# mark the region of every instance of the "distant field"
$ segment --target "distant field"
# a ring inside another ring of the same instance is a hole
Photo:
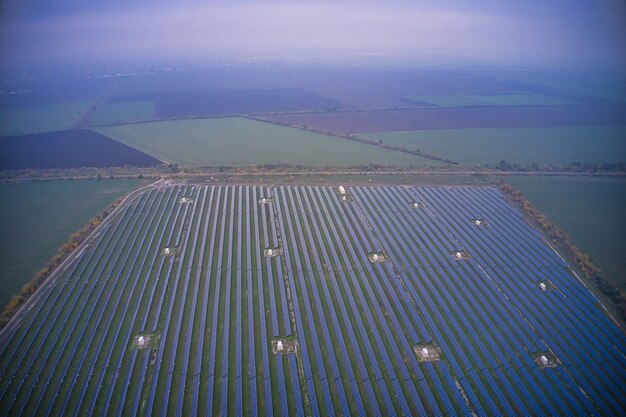
[[[431,164],[432,162],[415,156],[309,132],[241,118],[215,118],[145,123],[117,126],[99,127],[94,130],[157,158],[186,166],[218,166],[227,165],[240,166],[284,163],[285,164],[315,166],[345,166],[375,163],[388,165],[413,166]]]
[[[43,169],[93,167],[111,167],[132,166],[143,167],[159,165],[159,161],[139,151],[93,131],[85,130],[68,130],[70,131],[50,132],[0,138],[0,170]]]
[[[600,105],[591,106],[582,105],[578,106],[527,106],[505,107],[425,108],[410,110],[317,113],[274,114],[267,116],[268,120],[289,123],[295,126],[307,126],[328,131],[354,133],[362,133],[395,131],[476,128],[514,128],[535,127],[623,125],[626,118],[626,106]]]
[[[576,245],[589,254],[595,264],[604,271],[608,279],[621,289],[626,292],[626,222],[624,215],[626,211],[626,180],[610,178],[555,178],[511,177],[506,180],[520,189],[532,204],[545,214],[570,235]]]
[[[416,149],[450,159],[465,165],[474,165],[493,164],[503,160],[516,163],[527,164],[534,162],[541,164],[568,164],[572,162],[609,163],[626,162],[626,126],[603,126],[601,127],[557,127],[501,129],[448,129],[374,133],[358,135],[365,138],[377,140],[381,139],[386,143]]]
[[[154,104],[150,101],[138,101],[136,102],[114,102],[106,103],[98,107],[91,119],[91,125],[99,125],[116,124],[143,121],[155,120]]]
[[[47,104],[63,103],[84,101],[92,104],[96,99],[110,89],[115,81],[115,77],[94,77],[87,75],[79,75],[70,77],[56,79],[48,78],[42,78],[20,77],[15,79],[3,80],[2,88],[0,94],[0,108],[11,108],[42,105]]]
[[[466,72],[469,76],[477,75],[504,82],[508,81],[513,82],[518,84],[525,83],[527,88],[533,84],[541,88],[549,88],[574,93],[584,97],[591,97],[626,102],[626,82],[622,75],[605,73],[563,72],[510,71],[488,71],[481,70],[480,73]]]
[[[340,108],[346,108],[347,106],[337,101],[321,95],[297,88],[285,89],[270,88],[268,89],[244,89],[195,91],[180,91],[133,95],[126,96],[122,95],[114,97],[109,103],[126,102],[149,101],[154,102],[154,110],[157,118],[164,119],[207,116],[212,115],[231,115],[285,111],[316,110],[320,109],[325,110]]]
[[[553,96],[538,94],[475,94],[473,95],[442,95],[420,96],[411,96],[407,98],[412,100],[436,105],[442,107],[460,107],[483,106],[537,106],[581,104],[575,101]]]
[[[207,90],[229,90],[248,91],[273,89],[309,91],[317,95],[308,95],[310,103],[304,103],[307,108],[319,107],[319,96],[336,100],[345,106],[361,108],[383,108],[406,107],[413,104],[402,97],[409,95],[460,94],[510,94],[531,92],[514,83],[444,71],[381,67],[373,68],[364,67],[318,66],[311,67],[297,66],[264,65],[260,66],[242,65],[241,66],[221,67],[123,76],[117,77],[115,96],[155,96],[161,93]],[[273,101],[265,100],[264,106],[278,106]],[[322,107],[336,107],[336,103],[331,106],[321,102]],[[222,106],[218,100],[214,105]]]
[[[15,107],[0,107],[0,136],[17,135],[42,132],[63,130],[71,128],[91,103],[90,101],[72,101],[66,102]]]
[[[399,108],[414,107],[419,103],[405,99],[406,96],[469,94],[513,94],[530,92],[513,83],[488,79],[483,77],[469,76],[452,72],[397,68],[333,67],[325,68],[303,69],[295,73],[288,74],[286,78],[293,77],[298,77],[297,82],[305,88],[319,92],[324,95],[363,109]]]
[[[137,180],[101,180],[99,181],[59,181],[11,184],[0,184],[0,237],[0,305],[3,307],[12,295],[18,293],[25,282],[29,281],[32,277],[54,254],[59,246],[63,244],[73,232],[81,228],[95,215],[111,203],[119,196],[135,188],[141,183]]]

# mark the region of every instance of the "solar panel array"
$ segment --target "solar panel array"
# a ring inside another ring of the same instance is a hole
[[[122,206],[74,256],[59,274],[39,290],[15,325],[6,328],[0,340],[0,416],[165,415],[489,415],[626,415],[626,335],[608,317],[596,299],[523,216],[497,189],[476,187],[346,187],[346,201],[335,187],[275,187],[174,185],[150,188]],[[417,355],[424,346],[440,357],[425,361]],[[277,355],[272,344],[279,340],[294,348]],[[138,334],[144,336],[148,346],[137,346]],[[372,262],[372,254],[382,255],[384,262]],[[278,256],[268,256],[265,249],[277,249]],[[549,366],[542,366],[540,356],[545,356]]]

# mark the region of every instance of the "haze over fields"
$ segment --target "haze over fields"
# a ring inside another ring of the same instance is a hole
[[[30,415],[176,415],[288,415],[553,416],[626,416],[626,35],[625,0],[268,0],[0,0],[0,293],[0,377],[0,417]]]
[[[381,2],[349,0],[337,3],[329,0],[296,2],[286,1],[169,1],[165,0],[99,1],[64,0],[52,2],[44,0],[7,0],[0,7],[0,34],[3,66],[15,68],[51,65],[142,63],[175,59],[202,62],[222,62],[271,59],[334,61],[346,63],[393,64],[429,64],[454,63],[621,70],[625,69],[626,7],[622,0],[527,0],[426,1],[394,0]]]
[[[468,167],[514,167],[526,169],[622,169],[625,161],[626,95],[626,5],[621,0],[530,0],[356,1],[265,1],[133,0],[89,1],[6,0],[0,3],[0,170],[140,166],[155,166],[163,162],[189,167],[284,165],[309,166],[352,166],[443,167],[450,163]],[[213,120],[225,116],[239,116],[228,120]]]
[[[436,168],[456,164],[467,169],[488,168],[622,170],[626,159],[626,5],[621,0],[542,0],[342,1],[262,1],[136,0],[86,1],[5,0],[0,5],[0,171],[90,167],[157,166],[162,162],[191,167],[286,165],[311,167],[382,166]]]

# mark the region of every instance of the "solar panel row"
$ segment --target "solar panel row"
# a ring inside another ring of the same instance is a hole
[[[20,326],[9,327],[0,337],[0,415],[274,415],[557,415],[626,414],[626,337],[597,306],[597,301],[541,236],[497,189],[474,187],[343,187],[349,197],[344,202],[334,188],[307,186],[287,187],[178,185],[152,188],[135,196],[104,224],[72,261],[38,292],[21,316]],[[439,357],[425,361],[416,353],[425,346]],[[546,368],[538,360],[538,354],[551,357]],[[138,334],[148,339],[147,346],[137,346]],[[287,347],[285,352],[274,352],[278,340]],[[267,248],[277,249],[279,256],[263,254]],[[551,282],[544,292],[537,283]]]

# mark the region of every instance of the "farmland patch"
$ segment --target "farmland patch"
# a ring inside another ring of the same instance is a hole
[[[69,129],[78,121],[91,104],[91,101],[74,101],[70,102],[66,102],[14,107],[0,107],[0,136],[24,135],[25,134],[54,131]]]
[[[341,166],[377,164],[407,166],[415,166],[436,163],[419,157],[338,138],[241,118],[213,118],[147,123],[101,127],[93,129],[98,132],[155,157],[186,166],[242,166],[272,164],[285,164],[311,166]]]
[[[27,107],[54,104],[62,106],[68,103],[85,101],[91,103],[111,87],[115,81],[115,77],[92,77],[81,75],[79,76],[51,79],[26,76],[8,80],[4,80],[0,92],[0,108],[6,108]]]
[[[453,160],[465,165],[497,164],[500,160],[528,165],[534,162],[543,165],[553,164],[558,165],[566,165],[576,161],[580,163],[626,163],[626,126],[585,126],[580,127],[513,128],[493,129],[449,129],[394,132],[384,132],[358,135],[371,140],[381,140],[387,144],[406,147],[411,150],[417,150]]]
[[[138,101],[136,102],[108,102],[101,105],[97,108],[91,119],[90,124],[94,126],[101,125],[117,124],[155,120],[154,104],[150,101]]]
[[[589,73],[573,71],[568,72],[562,71],[490,71],[481,70],[479,75],[504,82],[521,84],[529,88],[536,86],[555,92],[567,92],[576,94],[580,98],[591,98],[602,99],[606,102],[611,101],[626,103],[626,83],[622,74],[616,73]],[[475,76],[479,74],[468,71],[466,75]]]
[[[574,105],[582,103],[572,100],[553,96],[538,94],[493,94],[489,95],[483,94],[478,95],[442,95],[420,96],[409,96],[408,99],[422,103],[431,104],[442,107],[459,107],[492,106],[540,106],[563,105]]]
[[[0,305],[4,306],[12,294],[18,294],[21,288],[54,254],[57,248],[67,240],[71,233],[83,227],[90,219],[120,196],[137,187],[141,181],[135,180],[109,180],[89,181],[77,180],[75,181],[56,181],[0,185],[0,234],[3,238],[0,243]]]
[[[308,91],[297,89],[260,89],[244,90],[234,89],[232,90],[219,90],[176,92],[167,92],[133,96],[117,96],[109,103],[120,102],[128,102],[149,101],[154,103],[155,114],[157,118],[162,119],[197,117],[212,115],[233,115],[282,111],[317,110],[329,110],[346,107],[338,101]]]
[[[443,71],[433,71],[414,69],[350,67],[351,68],[334,68],[301,68],[295,75],[298,84],[302,85],[311,90],[361,109],[411,107],[418,104],[403,98],[409,95],[483,94],[511,94],[528,92],[523,88],[508,82]],[[287,79],[295,74],[287,74]]]
[[[414,104],[402,98],[408,95],[453,94],[509,94],[529,92],[524,88],[512,82],[450,72],[413,69],[324,66],[239,65],[234,66],[134,75],[130,74],[118,77],[115,100],[124,100],[123,96],[145,97],[154,98],[159,94],[185,91],[210,90],[239,90],[234,94],[243,95],[247,91],[258,91],[270,89],[300,91],[307,91],[308,101],[298,106],[306,109],[317,108],[382,108],[407,107]],[[320,96],[334,100],[341,105],[319,100]],[[275,104],[267,102],[262,105],[268,112]],[[207,97],[217,93],[207,93]],[[225,110],[218,108],[220,114]]]
[[[85,130],[71,130],[69,131],[51,132],[0,138],[0,170],[39,169],[93,167],[110,167],[133,166],[144,167],[157,165],[161,162],[137,150],[109,138],[96,132]]]
[[[425,108],[410,110],[401,110],[295,114],[279,114],[266,116],[268,120],[290,124],[296,126],[307,126],[325,131],[355,133],[396,131],[474,128],[511,128],[536,127],[582,126],[623,125],[626,114],[626,106],[581,106],[527,106],[505,107]]]

